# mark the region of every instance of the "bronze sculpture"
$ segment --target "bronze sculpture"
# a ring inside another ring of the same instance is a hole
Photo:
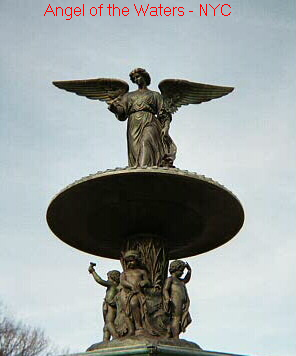
[[[51,203],[47,212],[47,221],[53,232],[66,243],[87,253],[120,260],[123,272],[111,271],[107,274],[109,280],[103,280],[96,272],[92,262],[88,270],[99,284],[107,288],[103,306],[104,326],[103,342],[90,346],[89,351],[104,348],[152,343],[199,349],[198,345],[178,338],[191,322],[189,307],[190,303],[186,286],[191,277],[191,267],[179,258],[194,256],[211,250],[227,242],[237,234],[244,222],[244,212],[238,199],[226,188],[209,178],[175,168],[174,163],[176,147],[169,134],[172,116],[182,105],[197,104],[227,95],[233,88],[196,83],[177,79],[166,79],[159,83],[160,93],[149,90],[150,76],[143,68],[137,68],[130,73],[130,78],[139,88],[130,93],[128,84],[122,80],[101,78],[97,79],[53,82],[55,86],[91,99],[105,101],[109,109],[119,121],[127,121],[127,135],[129,167],[98,172],[73,183],[58,194]],[[181,278],[186,268],[186,276]]]
[[[107,275],[108,279],[104,280],[97,274],[94,268],[95,264],[91,262],[88,271],[93,276],[95,281],[101,285],[107,288],[105,299],[104,297],[103,310],[104,325],[103,334],[103,341],[109,341],[111,337],[115,338],[118,337],[118,333],[116,331],[114,326],[114,322],[116,315],[116,307],[115,298],[119,291],[120,273],[118,270],[109,271]]]
[[[177,79],[167,79],[160,82],[159,87],[161,94],[157,92],[149,90],[148,87],[151,81],[149,73],[145,69],[137,68],[130,73],[130,78],[133,83],[137,84],[138,90],[129,93],[129,85],[124,81],[116,79],[104,78],[85,80],[61,81],[54,81],[53,84],[59,88],[84,96],[90,99],[104,101],[109,105],[109,110],[114,113],[117,119],[121,121],[128,119],[127,132],[128,154],[128,164],[132,167],[156,166],[161,167],[173,167],[173,163],[175,158],[177,149],[169,134],[170,123],[173,115],[182,105],[197,104],[221,97],[228,94],[233,91],[233,87],[216,86],[198,83]]]
[[[174,338],[179,338],[179,334],[186,331],[186,327],[191,323],[191,317],[189,313],[189,308],[190,302],[185,284],[189,282],[191,277],[191,268],[188,263],[186,263],[180,260],[176,260],[171,263],[169,269],[171,276],[166,279],[163,290],[164,304],[164,309],[169,312],[171,321],[169,337],[170,335]],[[186,275],[183,280],[181,277],[186,267],[188,271]]]
[[[104,300],[103,309],[104,323],[105,321],[103,342],[109,341],[111,336],[114,339],[127,336],[139,335],[161,336],[178,339],[181,332],[185,332],[187,327],[191,322],[191,318],[189,312],[189,306],[190,302],[185,285],[191,279],[191,269],[188,264],[180,260],[176,260],[171,263],[169,269],[171,276],[166,279],[162,291],[160,291],[152,285],[150,276],[146,266],[142,265],[140,254],[137,250],[129,250],[124,253],[123,259],[125,263],[123,272],[115,271],[108,272],[108,281],[103,280],[95,271],[94,266],[92,262],[88,270],[93,276],[96,282],[107,288],[106,296]],[[161,299],[154,303],[157,307],[158,329],[156,326],[151,315],[151,300],[161,295]],[[186,267],[188,271],[183,280],[181,277]]]
[[[127,250],[122,256],[123,272],[114,271],[108,272],[108,281],[102,280],[95,271],[92,262],[88,270],[99,284],[107,287],[107,291],[103,307],[105,327],[104,328],[104,336],[103,341],[109,341],[111,335],[113,340],[128,336],[162,336],[171,337],[167,325],[169,322],[169,311],[165,312],[162,300],[162,292],[157,284],[153,284],[150,271],[148,266],[142,263],[142,258],[138,250]],[[112,274],[116,273],[116,281],[112,280]]]
[[[144,293],[144,289],[150,285],[150,283],[147,271],[141,266],[139,253],[136,251],[130,250],[125,253],[124,257],[127,267],[120,277],[121,291],[119,295],[120,302],[122,306],[122,309],[129,320],[129,325],[132,325],[132,329],[128,334],[138,334],[144,331],[147,311],[146,304],[146,299]]]

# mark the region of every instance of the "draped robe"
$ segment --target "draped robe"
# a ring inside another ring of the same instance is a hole
[[[168,161],[173,162],[176,154],[176,147],[170,136],[163,136],[161,132],[167,120],[171,121],[171,115],[165,111],[163,98],[160,93],[146,89],[139,89],[139,90],[125,94],[113,104],[113,111],[118,119],[121,121],[128,119],[127,130],[128,154],[129,166],[163,166]]]

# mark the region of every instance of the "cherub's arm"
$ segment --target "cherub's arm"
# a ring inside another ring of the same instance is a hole
[[[93,277],[96,282],[105,287],[108,287],[112,285],[112,283],[108,281],[102,279],[96,272],[92,266],[90,267],[89,268],[89,273],[92,274]]]
[[[186,275],[183,280],[184,283],[188,283],[190,281],[191,277],[191,268],[188,263],[186,263],[186,267],[188,271]]]
[[[133,285],[128,282],[127,281],[125,277],[125,273],[122,273],[120,277],[120,284],[125,288],[129,288],[127,289],[133,290]]]
[[[165,311],[167,311],[169,310],[170,292],[172,282],[172,278],[170,277],[168,277],[165,282],[164,285],[163,289],[163,293],[164,307]]]
[[[143,280],[140,283],[140,287],[142,288],[150,286],[150,283],[148,275],[146,271],[144,270],[143,269],[142,276]]]

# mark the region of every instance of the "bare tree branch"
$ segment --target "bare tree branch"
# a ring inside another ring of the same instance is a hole
[[[42,330],[38,328],[34,328],[17,321],[13,317],[8,317],[4,311],[3,306],[0,301],[0,356],[50,356],[58,353],[58,350],[52,346]]]

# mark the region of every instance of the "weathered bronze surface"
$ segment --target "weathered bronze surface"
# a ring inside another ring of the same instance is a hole
[[[191,277],[191,268],[188,263],[180,260],[176,260],[171,262],[169,270],[171,276],[166,279],[163,289],[163,295],[164,303],[163,301],[164,310],[169,314],[170,318],[168,330],[169,332],[168,337],[179,338],[179,334],[186,331],[186,327],[192,322],[191,317],[189,313],[189,308],[190,302],[185,284],[189,282]],[[185,268],[187,268],[187,274],[183,279],[181,278],[183,274]]]
[[[198,351],[202,352],[200,346],[193,342],[184,339],[162,338],[154,336],[148,336],[150,337],[140,335],[136,336],[130,336],[113,340],[109,342],[102,342],[91,345],[86,351],[91,351],[98,350],[100,353],[105,354],[103,353],[117,354],[117,352],[125,353],[129,355],[134,354],[147,352],[150,356],[151,354],[155,355],[158,353],[162,353],[166,350],[169,355],[182,355],[184,352],[184,355],[195,355]],[[196,355],[202,355],[201,353]]]
[[[102,343],[93,345],[93,348],[90,348],[91,353],[87,352],[83,353],[72,354],[71,356],[125,356],[136,355],[149,356],[153,355],[155,356],[159,355],[164,356],[242,356],[242,355],[202,350],[197,347],[192,347],[191,343],[184,341],[183,345],[176,345],[172,343],[170,339],[164,340],[158,340],[154,341],[156,342],[145,340],[141,340],[137,343],[131,344],[128,343],[128,340],[115,340],[108,345]],[[116,343],[116,346],[112,346]]]
[[[95,271],[92,263],[88,270],[99,284],[107,287],[107,291],[103,306],[104,314],[104,337],[103,342],[109,342],[111,334],[114,340],[121,338],[132,341],[131,337],[136,336],[144,338],[157,337],[161,339],[173,338],[178,340],[180,333],[185,331],[191,320],[189,312],[189,299],[185,285],[190,280],[191,270],[188,264],[177,259],[171,263],[170,270],[171,276],[164,281],[166,274],[167,260],[157,240],[148,239],[137,243],[138,249],[124,252],[121,259],[123,270],[119,278],[118,271],[108,272],[108,281],[102,280]],[[151,259],[147,264],[144,260],[148,253]],[[186,276],[181,278],[185,268],[189,269]],[[147,251],[142,255],[143,250]]]
[[[91,175],[76,182],[65,189],[53,199],[48,209],[47,216],[48,223],[55,235],[70,245],[81,250],[98,256],[119,259],[125,242],[133,238],[141,239],[146,236],[153,236],[162,240],[166,247],[169,259],[174,259],[197,255],[215,248],[225,243],[235,236],[243,224],[244,216],[241,204],[233,194],[218,183],[199,175],[176,169],[150,168],[129,169],[110,170]]]
[[[172,167],[176,154],[176,147],[169,134],[170,123],[173,115],[182,105],[197,104],[219,98],[232,92],[234,88],[232,87],[217,86],[192,82],[186,80],[174,79],[165,79],[159,83],[159,87],[161,94],[157,92],[149,90],[148,87],[151,81],[149,73],[145,70],[141,68],[137,68],[130,73],[130,80],[138,86],[138,90],[129,93],[129,85],[124,81],[116,79],[104,78],[85,80],[59,81],[52,82],[57,87],[90,99],[103,101],[109,104],[109,110],[116,115],[117,120],[124,121],[128,119],[127,130],[128,157],[129,166],[135,167],[152,166],[163,166]]]
[[[244,219],[243,209],[237,198],[222,185],[206,177],[177,169],[173,165],[177,148],[168,133],[172,116],[182,105],[198,104],[230,93],[234,88],[214,86],[175,79],[164,79],[159,85],[160,93],[149,90],[150,76],[144,69],[138,68],[130,73],[131,81],[138,85],[138,90],[130,93],[128,83],[115,79],[100,79],[52,82],[59,88],[93,99],[107,102],[109,110],[121,121],[128,120],[127,135],[129,167],[99,172],[77,181],[66,188],[53,199],[47,211],[47,221],[55,235],[71,246],[94,255],[121,260],[122,271],[115,270],[108,272],[106,281],[95,270],[96,264],[91,262],[88,270],[98,284],[106,288],[103,310],[104,323],[103,342],[92,345],[87,351],[100,350],[100,354],[119,354],[156,353],[183,355],[203,355],[199,345],[178,338],[191,322],[190,303],[186,285],[191,280],[191,268],[188,263],[179,259],[209,251],[227,242],[236,235],[242,226]]]
[[[95,264],[91,262],[88,271],[93,276],[95,281],[101,285],[107,288],[103,306],[104,327],[103,334],[103,341],[109,341],[111,337],[116,338],[119,336],[114,326],[114,323],[117,311],[115,299],[119,291],[120,276],[120,272],[116,270],[109,271],[107,276],[108,278],[107,280],[103,280],[96,272],[94,268]]]
[[[151,239],[144,239],[140,242],[128,241],[127,246],[133,243],[136,249],[123,252],[121,260],[123,272],[113,271],[108,272],[108,280],[104,281],[95,271],[93,262],[88,270],[99,284],[107,287],[107,291],[103,306],[104,316],[104,342],[109,342],[111,335],[113,339],[126,338],[134,336],[168,338],[179,339],[179,334],[185,331],[191,320],[189,312],[189,299],[185,285],[190,280],[191,272],[190,266],[185,262],[178,260],[173,261],[170,266],[171,277],[166,278],[168,261],[164,248],[159,240]],[[183,280],[181,277],[186,267],[188,271]]]
[[[107,288],[103,306],[104,326],[103,346],[118,339],[131,340],[135,337],[140,337],[179,340],[179,336],[191,322],[189,307],[190,303],[186,287],[191,277],[191,267],[183,261],[177,260],[171,262],[168,275],[168,265],[169,259],[195,255],[209,250],[226,242],[236,234],[242,225],[244,217],[242,207],[233,194],[217,183],[202,176],[172,168],[149,168],[133,168],[110,170],[86,177],[68,187],[54,198],[48,209],[47,217],[49,225],[55,234],[65,242],[86,252],[105,257],[120,259],[123,271],[109,271],[107,280],[103,280],[95,271],[95,264],[92,262],[88,270],[99,284]],[[188,269],[186,275],[182,278],[184,269]]]

